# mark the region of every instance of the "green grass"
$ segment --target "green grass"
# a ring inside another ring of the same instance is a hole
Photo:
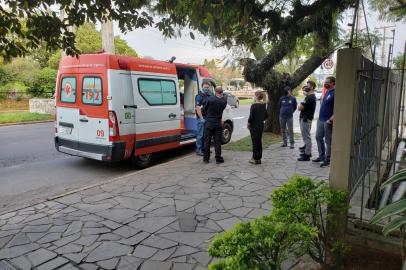
[[[251,98],[247,98],[249,99],[240,99],[239,102],[240,105],[249,105],[253,104],[253,99]]]
[[[0,124],[14,123],[23,122],[39,121],[48,120],[53,120],[55,116],[48,114],[43,114],[24,112],[13,112],[9,113],[0,113]]]
[[[232,151],[247,152],[251,152],[252,150],[252,144],[250,136],[247,136],[243,138],[234,142],[231,142],[223,146],[223,149]],[[263,135],[262,140],[262,144],[264,149],[274,144],[278,144],[282,142],[282,136],[277,134],[264,132]],[[300,139],[301,135],[298,133],[294,133],[294,136],[295,140]]]
[[[252,151],[252,144],[250,136],[248,136],[234,142],[231,142],[227,144],[223,147],[225,150],[236,151],[244,152],[244,151],[248,152]],[[279,135],[271,133],[263,133],[262,142],[263,148],[266,148],[273,144],[281,143],[282,138],[281,135]]]

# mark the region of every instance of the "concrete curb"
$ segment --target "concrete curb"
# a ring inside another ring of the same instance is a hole
[[[42,121],[32,121],[22,122],[10,123],[0,124],[0,127],[4,126],[8,126],[23,125],[34,124],[43,123],[54,122],[54,120],[44,120]]]
[[[162,163],[157,164],[147,168],[133,172],[117,177],[98,183],[79,188],[60,194],[44,199],[38,201],[32,204],[26,204],[19,207],[4,211],[5,212],[0,212],[0,216],[8,213],[18,211],[23,209],[29,207],[46,202],[50,201],[80,192],[91,188],[103,185],[122,180],[124,178],[136,175],[153,169],[157,166],[169,164],[183,160],[195,155],[195,153],[189,153],[191,154],[186,154],[186,155],[179,158]]]

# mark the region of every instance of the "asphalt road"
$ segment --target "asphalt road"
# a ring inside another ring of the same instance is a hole
[[[55,150],[53,141],[54,123],[42,123],[40,124],[30,124],[14,126],[0,126],[0,213],[42,200],[66,192],[79,188],[109,180],[131,172],[136,171],[129,162],[121,162],[112,164],[99,162],[78,157],[74,157],[60,153]],[[234,140],[248,135],[248,130],[245,128],[250,106],[242,106],[238,109],[233,110],[235,125]],[[187,146],[182,148],[161,153],[156,160],[157,164],[179,157],[194,151],[194,146]]]
[[[40,124],[30,124],[15,126],[0,126],[0,213],[34,203],[59,194],[79,188],[113,179],[136,170],[129,162],[109,163],[103,163],[78,157],[74,157],[60,153],[55,150],[53,141],[54,123],[42,123]],[[232,111],[235,125],[232,140],[237,140],[250,134],[246,126],[250,106],[244,105]],[[156,164],[180,157],[194,151],[194,145],[159,153]],[[298,131],[298,113],[295,113],[295,131]]]

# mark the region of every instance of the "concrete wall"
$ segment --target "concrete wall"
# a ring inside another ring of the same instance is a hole
[[[29,100],[29,110],[31,113],[50,114],[55,114],[55,99],[47,99],[33,98]]]

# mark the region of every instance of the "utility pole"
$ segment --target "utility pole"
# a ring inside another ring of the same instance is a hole
[[[102,36],[102,48],[104,52],[112,54],[115,54],[114,35],[113,25],[113,21],[109,19],[105,20],[107,21],[102,22],[101,30]]]
[[[63,22],[67,16],[65,10],[63,9],[61,9],[59,15],[61,21]],[[74,26],[69,26],[68,29],[68,31],[75,33],[76,31],[76,27]],[[61,55],[62,57],[66,56],[66,54],[64,50],[63,49]],[[72,1],[72,6],[74,3],[74,1]]]
[[[393,25],[391,26],[386,26],[375,28],[376,29],[383,29],[383,36],[381,50],[381,66],[384,66],[385,64],[385,47],[386,39],[392,39],[393,41],[394,35],[394,31],[391,32],[393,32],[393,36],[391,37],[387,37],[386,35],[387,31],[385,30],[396,27]]]

